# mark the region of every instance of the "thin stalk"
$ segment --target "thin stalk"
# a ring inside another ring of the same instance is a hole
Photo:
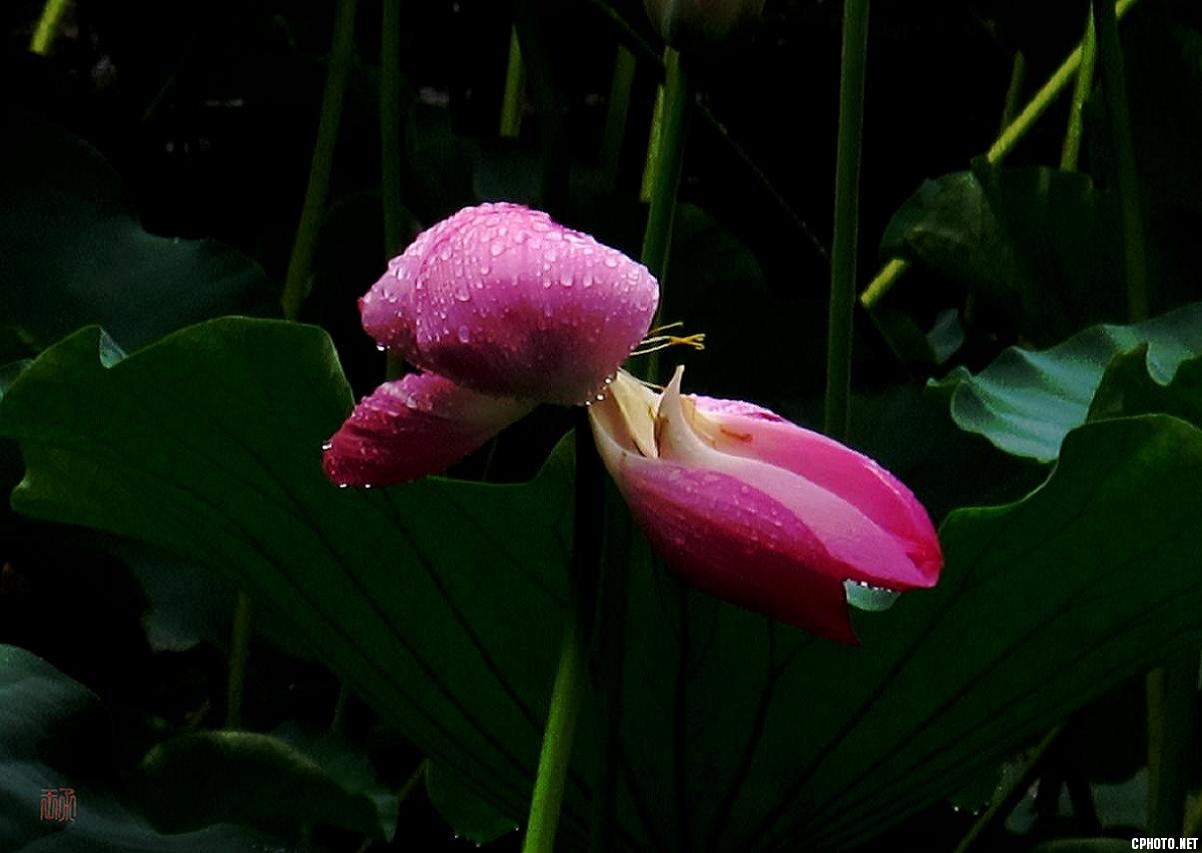
[[[1158,837],[1178,836],[1183,832],[1194,738],[1193,722],[1198,682],[1199,666],[1197,653],[1183,654],[1150,673],[1147,679],[1149,787],[1148,796],[1147,834]]]
[[[242,727],[242,704],[252,630],[252,603],[250,597],[244,592],[240,592],[236,600],[231,635],[227,681],[227,702],[225,727],[233,731]]]
[[[997,163],[1006,157],[1075,78],[1082,60],[1083,46],[1079,44],[994,142],[985,155],[986,162]],[[885,264],[860,297],[861,304],[866,308],[872,309],[911,265],[908,259],[893,259]],[[1121,19],[1139,0],[1119,0],[1114,10],[1117,19]]]
[[[1112,149],[1117,163],[1119,195],[1124,236],[1124,252],[1129,318],[1133,323],[1148,317],[1148,290],[1144,227],[1130,123],[1122,49],[1118,34],[1115,10],[1108,0],[1093,0],[1093,12],[1096,24],[1103,89],[1108,110]]]
[[[646,173],[650,194],[650,202],[641,253],[642,262],[659,281],[660,298],[654,326],[664,314],[669,255],[678,190],[681,176],[689,110],[689,85],[677,51],[669,46],[664,53],[665,76],[662,111],[658,110],[652,140],[648,147]],[[647,362],[648,378],[654,379],[658,371],[658,354],[652,353]]]
[[[511,33],[499,132],[501,137],[515,139],[519,137],[522,117],[522,97],[525,74],[517,31],[515,26]]]
[[[663,92],[664,105],[653,154],[650,146],[647,168],[650,178],[650,207],[643,240],[641,258],[649,270],[660,280],[661,288],[666,277],[676,200],[682,170],[684,146],[689,110],[688,82],[677,51],[670,47],[665,50],[665,80]]]
[[[850,421],[850,386],[858,224],[858,206],[869,7],[869,0],[846,0],[844,8],[839,119],[835,184],[835,203],[831,269],[831,290],[828,323],[828,340],[824,420],[825,432],[836,438],[846,438]]]
[[[1093,85],[1094,73],[1096,65],[1097,39],[1092,7],[1087,13],[1086,27],[1082,44],[1081,60],[1074,87],[1066,133],[1062,148],[1060,168],[1066,171],[1076,171],[1078,164],[1083,132],[1083,116],[1085,104]]]
[[[403,216],[401,201],[401,88],[399,63],[401,18],[399,0],[383,0],[381,42],[381,73],[380,96],[381,187],[384,222],[384,242],[385,258],[392,258],[398,251],[402,240]]]
[[[590,631],[596,600],[604,532],[604,470],[592,439],[586,412],[582,407],[578,412],[576,432],[572,562],[570,584],[574,599],[570,602],[540,755],[522,853],[552,853],[572,749],[576,723],[587,681],[586,663],[583,644]]]
[[[571,753],[575,727],[584,683],[584,664],[577,621],[570,619],[566,628],[552,694],[550,711],[544,732],[536,780],[523,847],[524,853],[552,853],[554,842]]]
[[[1004,131],[1014,118],[1026,79],[1026,62],[1025,55],[1021,50],[1017,50],[1013,56],[1011,76],[1006,93],[1000,127],[1000,131]]]
[[[34,53],[41,55],[46,55],[58,32],[60,23],[68,5],[68,0],[47,0],[40,16],[30,43],[29,50]]]
[[[353,49],[353,34],[356,0],[336,0],[333,42],[324,92],[317,135],[299,227],[288,267],[282,298],[284,317],[296,320],[309,289],[309,280],[320,224],[324,213],[335,146],[337,139],[343,97],[349,72]]]
[[[636,66],[635,56],[624,46],[619,45],[616,50],[601,149],[601,163],[607,186],[613,186],[619,171],[621,150],[625,135],[631,90],[635,76]]]

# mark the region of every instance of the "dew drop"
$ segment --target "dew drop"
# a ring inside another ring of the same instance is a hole
[[[619,265],[617,260],[612,257],[606,257],[604,261],[604,265],[608,268],[612,269],[616,269]]]
[[[458,330],[458,338],[460,342],[465,344],[470,342],[471,334],[469,327],[465,325],[461,325]]]
[[[500,256],[505,250],[505,246],[502,242],[498,241],[491,244],[489,249],[489,253],[493,258]]]
[[[894,590],[876,586],[859,581],[849,579],[844,581],[844,587],[847,600],[850,605],[862,610],[873,612],[877,612],[889,609],[901,594]]]

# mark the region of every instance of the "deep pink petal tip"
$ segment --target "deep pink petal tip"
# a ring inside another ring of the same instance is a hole
[[[410,374],[397,381],[386,382],[362,400],[324,448],[323,467],[327,477],[338,486],[386,486],[440,473],[487,442],[495,434],[533,408],[531,402],[492,397],[473,392],[435,374]]]

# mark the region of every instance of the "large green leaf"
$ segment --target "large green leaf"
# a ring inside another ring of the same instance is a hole
[[[1047,350],[1035,351],[1011,346],[976,376],[961,367],[932,387],[950,393],[951,414],[960,428],[983,435],[1005,452],[1044,461],[1055,459],[1066,433],[1086,421],[1090,403],[1112,358],[1141,344],[1147,344],[1146,370],[1161,383],[1167,382],[1184,359],[1202,352],[1202,305],[1191,305],[1131,326],[1094,326]]]
[[[257,264],[238,251],[212,241],[181,240],[156,236],[145,231],[129,206],[116,173],[97,151],[69,133],[34,120],[18,121],[4,139],[0,167],[0,196],[6,200],[0,211],[0,332],[16,335],[32,349],[44,347],[85,324],[100,323],[125,347],[137,347],[186,325],[224,313],[278,313],[277,293]]]
[[[1108,366],[1100,382],[1089,409],[1088,416],[1090,421],[1121,416],[1159,412],[1172,415],[1202,427],[1202,356],[1191,358],[1182,362],[1167,383],[1158,372],[1149,372],[1148,345],[1145,343],[1128,352],[1116,356]]]
[[[211,826],[191,833],[161,834],[111,793],[117,782],[116,773],[103,760],[111,746],[111,726],[94,694],[32,654],[13,646],[0,646],[0,849],[14,853],[125,853],[136,850],[145,853],[241,853],[255,849],[290,850],[267,838],[232,826]],[[42,820],[40,802],[46,788],[72,788],[77,805],[72,820],[60,821]]]
[[[29,473],[15,503],[30,515],[54,515],[83,495],[90,507],[76,522],[146,539],[201,563],[233,570],[254,595],[269,599],[290,616],[335,670],[429,752],[517,816],[524,812],[560,630],[562,520],[570,509],[562,476],[540,489],[457,486],[437,479],[386,491],[337,490],[320,473],[321,444],[345,416],[351,397],[327,337],[318,329],[269,321],[223,320],[200,325],[106,369],[96,359],[98,332],[85,329],[42,355],[29,370],[60,376],[63,397],[19,380],[5,397],[21,434]],[[80,432],[74,414],[89,410],[96,431]]]
[[[396,824],[397,797],[376,780],[368,759],[331,732],[314,732],[290,723],[270,735],[243,731],[211,731],[187,733],[157,745],[143,760],[135,781],[141,807],[158,828],[169,833],[193,830],[215,823],[239,824],[299,839],[304,826],[337,826],[374,838],[391,838]]]
[[[632,556],[614,848],[760,851],[791,843],[818,850],[862,841],[963,786],[985,768],[1104,690],[1155,661],[1176,643],[1202,643],[1202,591],[1196,581],[1202,507],[1202,432],[1178,419],[1153,416],[1092,423],[1069,434],[1051,479],[1027,498],[1007,507],[955,511],[941,529],[948,565],[937,589],[907,595],[887,613],[859,616],[860,649],[817,640],[685,588],[656,566],[638,541]],[[571,474],[558,453],[533,483],[500,487],[432,479],[383,491],[336,490],[319,471],[319,446],[344,415],[350,399],[326,337],[317,329],[262,321],[226,320],[191,328],[106,369],[96,361],[97,332],[82,331],[37,359],[0,402],[0,433],[20,439],[29,471],[13,499],[19,511],[138,536],[235,573],[253,592],[288,612],[319,655],[368,701],[505,818],[521,820],[531,786],[562,620]],[[581,845],[596,757],[597,718],[582,717],[562,828],[563,850]]]
[[[1097,189],[1088,175],[1043,168],[1009,169],[977,159],[971,172],[953,173],[925,183],[896,213],[883,236],[882,249],[889,254],[916,259],[938,272],[965,285],[973,297],[973,313],[998,316],[1037,344],[1049,344],[1089,324],[1122,318],[1125,310],[1118,205],[1112,195]]]

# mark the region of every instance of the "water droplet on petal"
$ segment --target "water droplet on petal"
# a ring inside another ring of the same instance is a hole
[[[461,325],[458,330],[458,338],[460,342],[465,344],[470,342],[471,334],[469,327],[465,325]]]
[[[850,579],[844,581],[845,594],[849,604],[859,609],[871,612],[876,612],[886,610],[891,607],[900,595],[897,591]]]

